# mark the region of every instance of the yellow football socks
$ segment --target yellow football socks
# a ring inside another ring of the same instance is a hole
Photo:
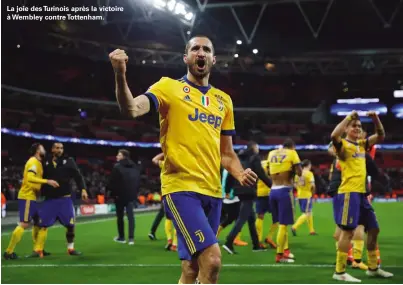
[[[353,245],[353,258],[358,262],[357,260],[361,261],[363,253],[364,245],[364,241],[362,240],[354,240],[352,241]]]
[[[10,240],[9,245],[6,251],[9,254],[13,253],[16,246],[20,241],[23,235],[25,229],[21,226],[17,226],[13,232]]]
[[[287,226],[285,225],[280,225],[279,228],[277,235],[277,241],[276,239],[277,245],[277,253],[281,254],[284,252],[284,248],[286,240],[287,232]]]
[[[313,217],[312,212],[308,218],[308,222],[309,228],[310,233],[314,233],[315,232],[314,228],[313,224],[314,225],[313,221]]]
[[[47,237],[47,228],[41,228],[38,233],[37,240],[36,244],[35,245],[34,251],[38,252],[39,251],[43,251],[44,247]]]
[[[174,231],[173,241],[172,245],[177,246],[178,242],[177,236],[177,232],[175,228]]]
[[[348,253],[342,252],[338,250],[337,252],[336,263],[336,273],[344,273],[346,269]]]
[[[37,239],[40,228],[39,226],[33,226],[32,231],[33,247],[34,247],[33,249],[35,250],[35,246],[37,242]]]
[[[269,232],[267,236],[268,239],[272,239],[272,238],[274,234],[277,231],[279,224],[277,223],[273,224],[270,227]]]
[[[368,268],[371,270],[376,270],[378,267],[378,261],[377,254],[376,250],[371,250],[373,251],[368,250],[367,252],[367,256]]]
[[[263,219],[257,218],[256,221],[256,228],[258,236],[259,241],[261,242],[263,237]]]
[[[289,247],[288,240],[289,242],[288,237],[288,233],[287,228],[285,234],[284,246],[284,250],[290,249],[289,248]]]
[[[172,230],[173,224],[172,226],[172,221],[168,219],[165,219],[165,232],[167,239],[168,240],[172,240]]]
[[[294,229],[296,229],[300,226],[305,222],[308,220],[308,216],[306,214],[302,214],[297,220],[295,224],[291,227]]]

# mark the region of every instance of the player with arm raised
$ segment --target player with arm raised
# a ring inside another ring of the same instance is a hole
[[[167,216],[173,220],[178,236],[178,253],[182,263],[182,273],[179,283],[217,283],[221,264],[221,253],[217,242],[216,235],[220,220],[222,197],[220,179],[220,164],[243,185],[253,185],[256,181],[257,175],[249,169],[244,170],[233,148],[232,137],[235,133],[232,101],[229,95],[213,87],[208,83],[211,69],[216,61],[212,43],[206,36],[195,36],[187,43],[183,59],[187,67],[187,75],[177,80],[165,77],[150,87],[146,93],[133,98],[126,80],[126,64],[128,57],[124,51],[117,49],[110,54],[110,59],[115,72],[116,90],[116,97],[122,113],[132,118],[136,118],[149,112],[152,105],[160,114],[160,144],[165,157],[161,177],[163,201]]]
[[[376,251],[377,239],[379,232],[379,226],[373,209],[366,197],[366,150],[373,145],[384,140],[385,132],[377,114],[371,111],[367,115],[372,118],[376,128],[376,133],[366,139],[360,139],[362,134],[362,126],[356,111],[354,111],[337,125],[331,135],[332,142],[339,160],[342,176],[341,185],[339,185],[335,208],[336,223],[341,230],[340,236],[338,240],[338,248],[336,262],[336,269],[332,279],[343,281],[352,282],[362,282],[345,272],[346,268],[348,252],[355,228],[361,224],[365,226],[367,233],[368,276],[392,277],[394,275],[379,268],[378,268]],[[344,131],[346,134],[346,139],[341,138]]]
[[[294,256],[290,251],[288,245],[288,235],[287,226],[294,224],[293,188],[294,173],[296,172],[298,176],[302,176],[302,170],[299,157],[295,149],[295,144],[291,139],[287,139],[283,144],[283,147],[269,152],[268,157],[269,170],[272,181],[272,186],[269,198],[272,215],[273,224],[279,223],[279,228],[277,236],[277,246],[276,263],[294,263]]]

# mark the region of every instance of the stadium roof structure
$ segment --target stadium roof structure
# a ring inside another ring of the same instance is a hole
[[[245,72],[263,75],[317,75],[374,74],[403,73],[403,43],[401,33],[403,25],[403,0],[273,0],[177,0],[191,8],[195,16],[189,24],[178,20],[178,16],[155,8],[155,0],[107,0],[87,1],[78,1],[84,5],[113,6],[124,6],[124,12],[98,12],[104,19],[100,21],[77,21],[44,23],[47,27],[35,30],[34,33],[41,33],[44,40],[39,42],[41,48],[83,55],[98,60],[107,60],[106,55],[117,46],[128,51],[131,63],[167,67],[183,67],[182,57],[185,43],[194,35],[202,34],[210,37],[214,43],[218,61],[216,67],[221,72]],[[32,0],[24,0],[27,5],[37,2]],[[70,1],[60,1],[67,6],[71,6]],[[257,49],[258,53],[252,53],[253,49]],[[27,38],[21,35],[19,40]],[[174,0],[159,0],[165,2]]]

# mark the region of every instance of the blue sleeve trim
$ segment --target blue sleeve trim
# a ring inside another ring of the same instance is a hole
[[[236,135],[236,131],[234,130],[222,130],[221,133],[221,135],[231,136]]]
[[[144,95],[146,96],[153,102],[156,109],[157,112],[159,109],[159,103],[157,98],[154,94],[150,92],[146,92]]]

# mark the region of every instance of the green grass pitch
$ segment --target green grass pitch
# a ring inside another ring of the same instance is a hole
[[[85,254],[79,257],[67,256],[66,251],[64,229],[60,227],[50,228],[46,248],[52,255],[43,259],[24,259],[9,261],[2,260],[1,283],[172,283],[177,283],[180,273],[179,261],[176,253],[163,251],[165,243],[162,222],[157,233],[158,241],[149,241],[147,234],[155,213],[136,215],[136,244],[132,246],[114,243],[112,239],[116,234],[116,224],[114,219],[94,221],[78,224],[76,231],[76,248]],[[300,227],[297,238],[290,235],[290,247],[296,258],[296,263],[292,265],[285,264],[275,265],[274,260],[275,254],[272,249],[265,252],[253,253],[250,246],[237,249],[240,254],[232,256],[223,251],[223,266],[220,276],[219,283],[335,283],[331,278],[334,269],[333,264],[335,260],[335,246],[332,236],[334,229],[333,217],[330,203],[315,204],[313,209],[315,226],[318,236],[309,236],[306,224]],[[392,279],[370,279],[363,271],[348,269],[353,276],[362,279],[362,283],[403,283],[403,228],[402,224],[403,203],[393,203],[389,204],[374,204],[381,228],[381,233],[379,238],[383,268],[396,274]],[[30,253],[32,249],[31,232],[26,232],[16,250],[17,254],[23,256]],[[10,236],[6,231],[2,236],[2,252],[7,246]],[[247,226],[243,230],[243,239],[250,242]],[[267,233],[270,217],[266,215],[265,226]],[[229,229],[221,234],[222,240]]]

